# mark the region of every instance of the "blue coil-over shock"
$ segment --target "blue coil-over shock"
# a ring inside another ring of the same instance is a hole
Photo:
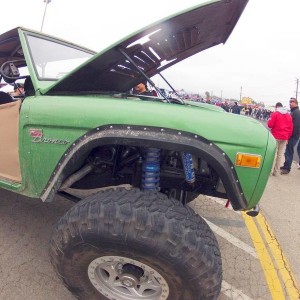
[[[194,183],[195,181],[195,175],[193,163],[192,155],[191,153],[183,152],[182,153],[182,157],[183,167],[185,175],[185,178],[186,182],[190,183]]]
[[[149,148],[145,150],[142,169],[142,189],[145,190],[157,190],[159,189],[160,177],[160,149],[154,148]]]

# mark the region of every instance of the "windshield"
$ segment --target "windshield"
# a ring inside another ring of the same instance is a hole
[[[33,35],[27,35],[28,42],[33,63],[39,80],[57,80],[74,69],[94,55],[95,54],[87,50],[78,48],[75,46],[70,44],[66,44],[55,40],[46,39],[42,37],[38,37]]]

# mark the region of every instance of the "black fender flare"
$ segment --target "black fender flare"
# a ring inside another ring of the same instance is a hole
[[[219,175],[222,181],[233,208],[236,210],[242,210],[247,208],[247,203],[236,173],[235,168],[228,156],[215,144],[203,138],[192,133],[166,128],[161,128],[149,126],[125,125],[118,125],[112,124],[95,128],[83,135],[72,144],[64,154],[57,165],[40,197],[43,201],[48,202],[52,201],[63,180],[63,171],[71,165],[73,160],[78,158],[82,154],[94,148],[102,145],[113,144],[130,145],[135,146],[165,148],[164,149],[189,152],[207,161],[216,171]]]

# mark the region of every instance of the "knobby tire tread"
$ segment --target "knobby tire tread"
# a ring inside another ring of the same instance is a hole
[[[73,293],[78,294],[80,299],[85,299],[84,293],[79,290],[69,278],[71,276],[68,264],[72,261],[71,257],[77,245],[88,245],[91,236],[104,236],[125,244],[137,244],[150,250],[158,256],[168,255],[171,260],[185,267],[187,271],[186,278],[195,291],[189,296],[182,296],[177,299],[186,299],[216,299],[220,291],[222,276],[221,259],[218,244],[211,230],[204,220],[193,211],[190,207],[184,206],[175,199],[170,199],[162,193],[144,192],[138,189],[128,190],[124,188],[118,188],[101,192],[88,197],[71,208],[60,220],[55,226],[50,243],[50,258],[53,265],[62,278],[65,284]]]

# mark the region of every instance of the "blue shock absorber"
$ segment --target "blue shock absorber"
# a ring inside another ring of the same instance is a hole
[[[191,183],[195,182],[195,174],[194,170],[193,161],[191,153],[183,152],[182,153],[182,159],[185,176],[185,178],[186,182]]]
[[[145,190],[157,190],[159,189],[160,177],[160,149],[154,148],[149,148],[145,151],[142,169],[142,189]]]

